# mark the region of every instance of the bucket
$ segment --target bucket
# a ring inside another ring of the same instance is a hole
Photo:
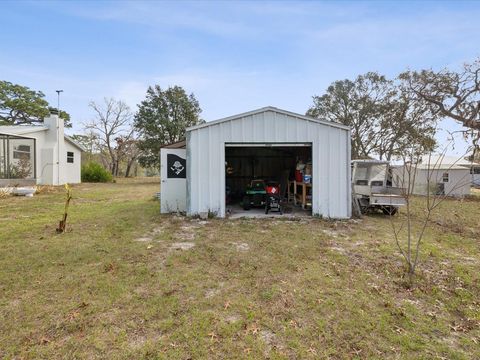
[[[295,180],[298,182],[302,182],[303,178],[302,180],[302,172],[299,170],[295,170]]]

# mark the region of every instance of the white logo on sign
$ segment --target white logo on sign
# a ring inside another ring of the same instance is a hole
[[[178,160],[176,161],[175,161],[171,168],[172,171],[177,175],[179,175],[185,168]]]

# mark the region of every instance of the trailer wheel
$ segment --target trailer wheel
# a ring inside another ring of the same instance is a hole
[[[398,208],[393,206],[384,206],[383,208],[382,206],[382,211],[385,215],[389,215],[392,216],[396,214],[398,210]]]

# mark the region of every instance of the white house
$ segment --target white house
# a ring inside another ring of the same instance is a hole
[[[67,183],[81,183],[81,153],[84,149],[72,139],[64,134],[64,122],[58,115],[53,114],[44,119],[43,125],[28,125],[0,126],[0,186],[43,184],[41,185],[61,185]]]
[[[426,164],[430,161],[431,164],[439,163],[440,162],[444,165],[452,165],[464,167],[470,169],[470,180],[473,185],[480,186],[480,164],[469,160],[463,157],[449,156],[440,156],[431,156],[429,161],[427,156],[422,157],[422,163]]]
[[[472,182],[471,165],[460,162],[458,158],[439,156],[429,157],[423,157],[418,164],[408,164],[393,167],[392,174],[392,181],[395,186],[408,188],[409,184],[409,179],[415,182],[410,186],[413,190],[413,194],[420,195],[435,194],[458,197],[469,195]]]
[[[311,163],[311,182],[300,185],[299,191],[308,191],[312,214],[330,218],[349,218],[351,214],[350,153],[350,128],[341,124],[320,120],[272,107],[267,107],[187,128],[186,141],[161,150],[161,212],[184,211],[189,215],[213,214],[223,218],[227,213],[229,194],[240,194],[251,179],[275,180],[287,182],[295,172],[298,159]]]

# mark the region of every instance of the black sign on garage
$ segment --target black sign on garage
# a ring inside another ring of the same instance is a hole
[[[167,178],[186,178],[186,159],[182,158],[181,157],[174,154],[167,154],[167,167],[168,165],[167,174]]]

